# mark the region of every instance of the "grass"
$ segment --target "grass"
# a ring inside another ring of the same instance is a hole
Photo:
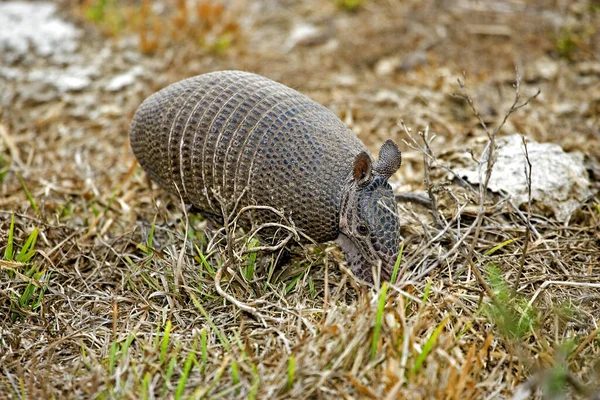
[[[556,40],[556,45],[557,51],[559,56],[567,59],[571,59],[573,57],[573,53],[577,50],[576,34],[570,29],[564,28],[566,29],[561,29]]]
[[[246,280],[253,281],[257,254],[256,252],[251,252],[246,257],[247,261],[247,265],[244,269],[243,274]],[[249,250],[256,247],[260,244],[257,239],[252,239],[248,246]]]
[[[75,7],[74,12],[84,21],[91,22],[107,35],[114,37],[122,37],[133,33],[139,37],[139,50],[146,54],[163,53],[167,50],[169,45],[177,44],[184,45],[190,42],[217,55],[225,53],[240,36],[240,28],[236,17],[219,1],[206,0],[196,3],[191,7],[184,1],[177,1],[172,5],[157,13],[150,0],[145,0],[135,3],[131,3],[114,0],[85,0]]]
[[[35,200],[27,188],[23,179],[20,174],[16,173],[17,177],[18,178],[22,188],[29,202],[33,209],[37,212],[39,212],[39,209],[35,201]]]
[[[182,398],[188,380],[193,368],[197,364],[196,357],[197,339],[193,341],[189,350],[184,350],[184,343],[178,339],[173,340],[168,333],[168,324],[162,334],[160,352],[153,351],[155,346],[139,337],[137,333],[130,333],[123,342],[117,339],[112,342],[106,362],[107,374],[107,382],[100,396],[119,397],[121,392],[121,388],[133,384],[139,384],[139,388],[134,386],[129,389],[140,394],[140,398],[148,398],[153,391],[151,384],[160,388],[160,397],[171,396],[177,399]],[[141,353],[135,351],[138,347],[145,350]],[[138,358],[140,354],[145,354],[142,358]],[[138,380],[137,376],[144,376]]]
[[[371,347],[371,359],[375,359],[377,352],[383,320],[384,311],[387,298],[386,295],[387,295],[388,283],[384,282],[381,288],[379,296],[379,300],[378,305],[373,332],[373,337]]]
[[[499,250],[512,243],[519,239],[516,238],[510,238],[495,246],[489,250],[484,253],[485,256],[490,256],[492,255]]]
[[[9,170],[9,164],[6,159],[5,159],[3,154],[0,154],[0,184],[4,181]]]
[[[398,256],[393,269],[390,282],[394,285],[397,281],[399,269],[402,260],[402,256],[404,249],[404,243],[402,243],[400,249]]]
[[[509,398],[529,384],[541,395],[585,399],[598,392],[600,345],[597,323],[600,202],[597,196],[583,205],[567,223],[533,208],[530,218],[536,231],[523,260],[524,222],[505,201],[486,195],[478,240],[471,227],[479,212],[479,200],[470,190],[451,181],[447,170],[468,147],[476,159],[487,142],[473,115],[449,95],[456,90],[455,78],[466,70],[484,121],[495,121],[512,88],[505,78],[514,72],[512,48],[526,49],[524,93],[541,85],[544,94],[532,107],[513,114],[505,131],[518,130],[537,140],[551,141],[592,156],[600,149],[594,124],[597,81],[593,56],[598,48],[586,35],[588,15],[568,14],[582,26],[566,35],[577,45],[571,51],[546,33],[536,36],[531,46],[532,25],[542,33],[554,29],[532,11],[524,22],[510,11],[486,14],[493,24],[511,26],[511,37],[481,37],[459,46],[462,23],[448,26],[446,21],[476,22],[479,15],[469,8],[431,10],[426,2],[368,2],[355,13],[315,3],[290,2],[284,11],[278,1],[265,8],[228,8],[215,1],[176,3],[166,9],[148,7],[149,2],[87,1],[79,3],[82,32],[80,61],[99,70],[89,88],[40,103],[26,99],[29,82],[14,81],[0,111],[4,127],[0,145],[0,398],[188,399],[195,398],[285,399],[290,398]],[[343,255],[333,243],[296,248],[285,263],[277,255],[253,250],[259,243],[241,240],[233,247],[233,260],[221,241],[199,216],[189,213],[187,223],[179,201],[157,188],[135,164],[126,138],[131,116],[143,97],[169,82],[213,69],[247,69],[273,77],[315,98],[338,113],[377,156],[378,144],[390,136],[402,144],[405,165],[394,182],[415,190],[424,189],[422,155],[401,143],[406,136],[396,124],[400,118],[416,129],[426,122],[439,138],[430,143],[438,158],[431,170],[432,191],[438,198],[439,226],[429,211],[417,205],[403,204],[402,247],[392,271],[392,280],[379,289],[359,285],[346,271]],[[133,85],[113,94],[102,89],[109,78],[138,64],[148,72]],[[412,54],[415,43],[423,43],[430,62],[417,68],[379,68],[399,54]],[[289,31],[300,20],[319,28],[319,37],[282,50]],[[446,39],[413,25],[422,20],[444,29]],[[472,273],[478,267],[497,301],[492,301]],[[537,63],[558,67],[554,77],[536,74]],[[99,64],[94,55],[105,54],[107,41],[112,55]],[[557,115],[564,105],[590,104]],[[225,297],[215,289],[215,278],[222,267],[220,284]],[[78,109],[91,102],[98,105],[87,114]],[[568,61],[558,56],[557,45],[564,47]],[[522,259],[524,270],[514,290]],[[578,132],[576,141],[562,133]],[[53,107],[66,104],[57,115]]]
[[[185,360],[184,369],[183,367],[183,372],[178,382],[175,397],[177,399],[181,398],[185,389],[188,378],[195,360],[195,355],[196,343],[195,341]]]
[[[161,340],[160,355],[160,361],[162,365],[165,361],[165,359],[167,352],[169,348],[169,338],[171,327],[171,321],[169,320],[168,319],[164,328],[162,342]]]
[[[355,11],[359,9],[364,6],[365,3],[367,3],[367,0],[334,0],[334,2],[338,8],[348,11]]]
[[[504,280],[501,270],[493,264],[488,264],[487,269],[487,275],[490,283],[497,297],[497,301],[487,303],[484,307],[483,311],[497,327],[502,335],[509,340],[524,340],[528,334],[533,333],[535,329],[536,322],[539,318],[535,310],[527,307],[528,299],[522,296],[512,294],[509,284]]]
[[[201,332],[201,359],[202,363],[200,369],[201,367],[201,372],[205,370],[208,362],[208,358],[207,337],[207,331],[208,330],[204,329]]]
[[[12,261],[13,260],[14,252],[14,233],[15,221],[14,214],[11,215],[11,220],[9,228],[7,242],[4,253],[4,259],[8,261]]]
[[[288,359],[287,378],[286,387],[287,391],[291,389],[294,383],[294,379],[296,374],[296,363],[295,358],[293,354],[291,354]]]
[[[420,371],[423,364],[432,350],[438,338],[445,326],[449,318],[446,318],[436,327],[428,338],[423,348],[416,358],[411,371],[411,375],[417,375]]]
[[[50,281],[51,275],[47,270],[39,265],[32,263],[32,260],[36,253],[35,247],[39,231],[37,227],[30,233],[18,253],[15,250],[15,220],[14,213],[11,217],[6,246],[4,252],[4,262],[0,261],[0,267],[5,270],[9,271],[9,276],[15,277],[23,281],[27,282],[25,287],[20,287],[13,291],[11,298],[11,308],[15,310],[11,314],[11,319],[13,322],[39,310],[48,287],[46,283]]]

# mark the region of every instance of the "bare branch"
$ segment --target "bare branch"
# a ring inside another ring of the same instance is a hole
[[[530,239],[531,211],[532,196],[531,183],[531,175],[532,165],[530,161],[528,152],[527,143],[525,136],[522,136],[523,149],[526,162],[525,165],[524,170],[526,181],[528,196],[528,205],[527,212],[526,229],[521,260],[518,273],[513,288],[513,293],[516,293],[522,276],[524,265]]]

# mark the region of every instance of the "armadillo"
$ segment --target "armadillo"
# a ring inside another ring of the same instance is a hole
[[[253,205],[269,206],[288,215],[296,228],[317,242],[335,241],[339,244],[352,271],[359,278],[372,282],[374,273],[380,273],[383,279],[389,279],[399,251],[399,226],[396,203],[388,179],[401,166],[401,152],[392,140],[385,141],[380,150],[377,163],[373,160],[365,146],[333,112],[293,89],[256,74],[238,71],[220,71],[200,75],[177,82],[153,94],[143,101],[135,113],[130,130],[131,147],[139,163],[149,176],[164,189],[178,196],[206,216],[219,216],[222,212],[220,199],[235,199],[238,207]],[[260,224],[281,220],[273,212],[257,210],[251,214],[249,223]]]

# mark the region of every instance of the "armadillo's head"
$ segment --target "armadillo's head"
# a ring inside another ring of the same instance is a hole
[[[373,273],[380,274],[381,280],[389,280],[399,251],[399,224],[396,203],[392,189],[388,182],[388,178],[395,173],[401,164],[401,153],[396,144],[391,140],[387,140],[380,149],[378,162],[373,164],[371,158],[368,153],[362,152],[356,156],[353,167],[352,177],[342,203],[340,218],[340,234],[336,241],[342,248],[346,259],[354,274],[368,282],[374,282]]]

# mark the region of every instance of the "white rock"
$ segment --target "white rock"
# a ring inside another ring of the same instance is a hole
[[[110,81],[106,87],[106,91],[118,91],[124,88],[133,84],[139,76],[143,75],[144,71],[143,67],[139,66],[135,66],[128,71],[124,73],[117,75]]]
[[[311,24],[305,23],[299,23],[294,26],[291,31],[286,41],[284,46],[287,51],[291,50],[297,45],[309,42],[315,39],[320,36],[320,30],[315,26]]]
[[[16,80],[22,77],[23,73],[18,69],[17,68],[5,67],[0,66],[0,78],[2,78],[6,80]]]
[[[559,221],[567,221],[571,214],[592,194],[590,182],[585,168],[583,155],[577,152],[567,153],[558,145],[550,143],[540,143],[528,141],[527,145],[530,161],[532,165],[531,175],[532,203],[536,206],[542,206],[551,209]],[[528,202],[528,194],[525,173],[525,156],[520,134],[517,134],[498,139],[497,161],[494,166],[489,183],[488,188],[494,192],[503,192],[508,194],[518,206]],[[472,184],[479,184],[479,173],[476,164],[469,168],[455,169],[455,172]]]
[[[552,60],[547,58],[543,58],[535,63],[535,68],[538,75],[542,78],[548,80],[552,80],[557,76],[559,69],[558,63]]]
[[[335,76],[334,79],[337,85],[347,87],[353,86],[357,84],[357,80],[355,76],[341,73],[341,74]]]
[[[43,83],[47,85],[55,87],[61,93],[72,91],[80,91],[90,86],[92,82],[92,78],[98,76],[98,70],[94,67],[71,66],[65,69],[59,68],[47,68],[34,70],[29,73],[28,80],[33,83]]]
[[[401,63],[401,56],[393,56],[389,57],[383,58],[378,61],[375,66],[375,72],[377,76],[384,76],[392,74],[396,70],[398,69]]]
[[[83,76],[73,76],[63,75],[58,77],[54,84],[60,92],[75,91],[79,91],[87,87],[91,84],[91,80],[87,77]]]
[[[74,53],[77,48],[80,32],[75,26],[58,18],[55,14],[56,10],[56,5],[50,2],[34,2],[13,1],[0,4],[0,58],[9,63],[29,57],[32,49],[35,55],[45,57],[62,57],[66,54]]]

